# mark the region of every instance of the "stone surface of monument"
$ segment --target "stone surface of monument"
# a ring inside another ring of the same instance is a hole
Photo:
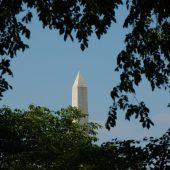
[[[78,73],[75,80],[73,85],[72,88],[72,106],[75,107],[76,107],[82,111],[83,113],[88,114],[88,98],[87,85],[83,77],[79,71]],[[81,119],[80,122],[82,124],[87,124],[88,122],[88,116],[85,116],[87,117]]]

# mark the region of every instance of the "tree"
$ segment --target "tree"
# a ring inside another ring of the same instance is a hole
[[[30,105],[28,111],[20,110],[19,109],[11,110],[10,108],[6,107],[0,109],[0,169],[29,169],[79,169],[80,164],[79,158],[82,151],[84,151],[92,145],[92,142],[96,141],[96,130],[99,126],[93,122],[88,125],[80,125],[79,120],[85,115],[75,108],[69,107],[56,112],[51,111],[47,108],[36,106]]]
[[[168,129],[166,133],[161,136],[160,138],[156,138],[150,137],[150,139],[144,139],[145,142],[145,140],[149,141],[147,145],[144,148],[144,152],[147,153],[147,157],[145,161],[146,165],[145,167],[149,167],[151,169],[156,169],[165,170],[170,168],[170,129]]]
[[[144,77],[147,79],[151,86],[153,92],[155,88],[164,89],[170,92],[170,84],[169,80],[170,72],[170,50],[169,46],[170,42],[170,32],[169,34],[170,26],[170,4],[168,0],[159,0],[157,1],[153,0],[149,1],[145,0],[127,0],[126,5],[129,12],[128,16],[126,18],[123,26],[126,28],[131,28],[132,31],[128,33],[125,37],[125,49],[121,51],[117,57],[117,66],[116,71],[121,71],[120,78],[120,83],[112,89],[111,96],[113,100],[113,105],[110,109],[108,119],[105,126],[109,129],[116,125],[117,113],[119,109],[124,110],[125,112],[125,119],[130,120],[131,115],[135,115],[136,120],[138,118],[144,128],[150,128],[150,126],[155,124],[149,119],[149,109],[142,100],[140,103],[137,99],[137,104],[133,104],[129,99],[127,94],[131,94],[136,100],[135,93],[135,87],[139,85]]]
[[[58,30],[60,35],[64,35],[64,41],[69,37],[72,41],[74,37],[80,42],[81,48],[83,50],[88,47],[88,38],[94,31],[99,39],[102,34],[106,33],[108,28],[111,24],[111,20],[115,22],[115,9],[120,3],[121,5],[121,0],[109,1],[111,0],[103,1],[90,1],[82,0],[76,1],[48,0],[50,1],[42,0],[37,0],[33,1],[29,0],[0,0],[0,19],[1,23],[0,28],[0,55],[4,56],[1,61],[0,66],[0,97],[2,97],[4,91],[8,90],[8,88],[12,88],[8,83],[5,78],[5,74],[13,75],[10,69],[10,60],[17,55],[17,52],[21,50],[23,51],[30,46],[26,45],[23,40],[25,38],[29,39],[31,34],[28,28],[28,24],[30,23],[33,16],[32,13],[32,9],[36,10],[39,20],[41,21],[44,28],[47,27],[50,29]]]
[[[107,0],[103,1],[99,0],[85,0],[73,1],[51,0],[52,1],[37,0],[33,1],[29,0],[0,0],[0,19],[1,23],[0,30],[0,55],[4,56],[1,61],[0,66],[0,96],[3,97],[3,92],[12,87],[9,85],[5,78],[6,74],[12,75],[12,71],[10,69],[10,60],[17,55],[17,51],[21,50],[23,51],[29,46],[22,41],[24,37],[28,39],[30,38],[30,30],[28,29],[28,25],[33,17],[32,13],[32,9],[35,9],[39,18],[42,23],[44,28],[46,27],[53,29],[58,30],[59,34],[63,35],[65,41],[68,37],[72,40],[76,38],[79,42],[82,50],[88,47],[88,39],[94,32],[99,40],[103,34],[106,34],[111,24],[116,22],[115,11],[119,5],[126,4],[128,14],[125,20],[124,25],[125,28],[131,28],[132,31],[127,34],[125,38],[125,49],[121,51],[117,57],[117,66],[116,71],[121,71],[120,78],[120,83],[112,89],[111,96],[113,100],[113,105],[110,109],[108,119],[105,126],[109,129],[116,125],[117,113],[119,109],[126,111],[125,117],[128,121],[133,114],[141,122],[143,127],[149,128],[153,123],[149,117],[149,109],[143,101],[134,104],[129,102],[129,94],[135,97],[135,87],[140,85],[143,77],[147,79],[151,85],[152,91],[156,88],[169,90],[170,58],[170,51],[169,47],[170,41],[170,33],[169,35],[170,25],[169,21],[170,15],[170,5],[169,0],[149,0]]]
[[[132,170],[144,170],[151,169],[162,170],[166,170],[170,168],[170,128],[164,135],[159,138],[155,138],[151,137],[149,138],[145,138],[141,141],[129,140],[123,140],[123,141],[116,139],[114,139],[110,142],[103,143],[101,146],[94,146],[89,149],[84,151],[83,158],[84,163],[88,169],[93,170],[99,169],[102,170],[108,170],[112,169],[119,170],[125,169]]]
[[[67,169],[80,170],[90,170],[131,169],[139,170],[144,169],[156,169],[165,170],[170,167],[170,128],[161,138],[145,138],[142,142],[133,140],[126,140],[122,141],[115,139],[110,142],[106,142],[101,145],[94,143],[97,139],[96,134],[96,130],[100,127],[98,124],[92,123],[88,125],[80,125],[79,120],[85,115],[75,108],[70,107],[56,111],[58,112],[51,111],[47,108],[43,107],[30,105],[28,110],[26,111],[18,109],[13,110],[7,107],[0,108],[0,168],[3,170],[16,170],[44,170],[48,169],[51,170],[62,169],[69,170]]]

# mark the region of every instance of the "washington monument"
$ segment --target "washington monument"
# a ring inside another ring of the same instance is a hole
[[[83,113],[88,114],[88,100],[87,89],[87,85],[83,77],[79,71],[78,73],[75,80],[73,85],[72,88],[72,106],[75,107],[76,107],[82,111]],[[87,124],[88,122],[88,118],[86,115],[86,117],[81,119],[80,123],[83,124]]]

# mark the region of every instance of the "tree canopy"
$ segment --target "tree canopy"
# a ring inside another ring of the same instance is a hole
[[[18,109],[13,110],[7,107],[0,109],[0,169],[30,169],[69,169],[70,166],[73,169],[79,169],[80,163],[78,160],[80,152],[91,146],[93,142],[97,140],[96,135],[96,129],[100,126],[94,123],[90,123],[87,125],[80,125],[79,121],[84,115],[78,109],[70,107],[54,112],[44,107],[30,105],[29,109],[26,111]]]
[[[125,48],[118,54],[117,59],[117,67],[115,70],[121,72],[120,77],[120,83],[112,89],[111,96],[113,100],[113,105],[110,109],[109,116],[106,124],[108,129],[116,125],[117,113],[119,109],[126,111],[125,117],[128,121],[133,114],[137,120],[138,117],[144,128],[150,128],[151,125],[154,125],[148,116],[149,112],[149,108],[145,104],[143,101],[136,100],[138,104],[134,104],[129,101],[128,95],[130,94],[135,97],[135,87],[139,85],[144,77],[147,79],[151,86],[152,92],[156,88],[161,89],[165,89],[169,94],[170,88],[169,78],[170,74],[170,31],[170,3],[166,0],[161,0],[157,1],[153,0],[149,1],[145,0],[127,0],[126,5],[129,13],[124,22],[123,27],[128,28],[132,28],[130,32],[126,34],[124,42],[125,42]]]
[[[129,93],[135,97],[135,87],[140,85],[143,78],[147,79],[151,86],[152,92],[156,88],[168,90],[166,91],[169,92],[170,57],[170,51],[169,47],[170,41],[170,21],[170,5],[169,0],[123,0],[104,0],[80,0],[76,1],[60,0],[51,0],[47,1],[43,0],[37,0],[33,1],[29,0],[0,0],[0,53],[1,57],[0,66],[0,97],[2,97],[5,91],[13,87],[6,81],[6,75],[8,74],[12,76],[13,74],[10,68],[10,62],[12,58],[16,56],[18,51],[22,50],[23,51],[30,46],[24,42],[24,38],[29,39],[31,34],[28,25],[31,21],[33,16],[32,9],[34,9],[38,17],[44,28],[46,27],[57,30],[62,35],[65,41],[68,37],[72,40],[76,39],[79,41],[81,49],[83,50],[88,47],[88,43],[89,37],[95,33],[98,39],[104,34],[106,34],[111,24],[116,22],[115,11],[121,5],[126,5],[128,13],[123,26],[125,28],[131,28],[125,37],[125,49],[122,50],[117,57],[117,66],[116,71],[120,71],[120,83],[112,89],[111,96],[113,100],[113,105],[110,109],[108,119],[106,123],[107,128],[113,127],[116,125],[117,113],[119,109],[124,110],[126,119],[129,120],[132,115],[139,119],[143,127],[149,128],[153,123],[149,117],[149,109],[142,100],[136,104],[129,102]]]
[[[0,109],[0,169],[5,170],[61,170],[106,170],[117,169],[115,170],[128,169],[134,170],[156,169],[165,170],[170,168],[170,128],[161,138],[146,138],[142,141],[128,140],[121,141],[116,139],[107,142],[100,145],[94,142],[97,140],[97,129],[101,126],[92,122],[86,125],[80,125],[79,120],[85,115],[75,108],[69,107],[65,109],[64,108],[56,112],[44,107],[30,105],[27,110],[15,109],[13,110],[8,107],[4,107]]]
[[[53,29],[58,30],[60,35],[64,35],[64,40],[70,37],[72,41],[75,37],[81,45],[81,49],[83,50],[88,47],[88,37],[92,35],[92,33],[96,33],[97,37],[100,38],[102,34],[106,33],[108,28],[111,26],[111,22],[116,21],[115,16],[115,9],[120,3],[121,5],[121,0],[111,1],[94,1],[78,0],[80,1],[51,0],[47,1],[43,0],[37,0],[33,1],[29,0],[0,0],[0,19],[1,23],[0,28],[0,55],[4,56],[1,61],[0,66],[0,96],[2,97],[4,91],[11,87],[8,83],[4,77],[4,74],[12,75],[12,71],[10,69],[10,59],[16,56],[18,51],[22,50],[23,51],[30,46],[23,41],[24,37],[25,38],[29,39],[31,33],[28,28],[28,24],[30,23],[33,16],[32,9],[35,10],[40,22],[42,22],[43,28],[48,27],[49,29]]]

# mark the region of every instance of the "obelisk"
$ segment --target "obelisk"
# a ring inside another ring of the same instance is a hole
[[[73,85],[72,88],[72,106],[75,107],[76,107],[82,111],[83,113],[88,114],[88,98],[87,89],[87,85],[83,77],[79,71],[78,73],[75,80]],[[85,116],[87,117],[81,119],[80,122],[80,124],[87,124],[88,122],[88,116]]]

